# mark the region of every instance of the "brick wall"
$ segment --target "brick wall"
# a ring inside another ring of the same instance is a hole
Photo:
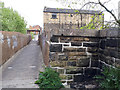
[[[1,53],[0,54],[3,54],[1,55],[0,56],[1,56],[0,59],[0,65],[4,64],[7,60],[11,57],[20,49],[29,43],[31,39],[31,36],[30,35],[26,35],[16,32],[10,32],[4,31],[0,31],[0,49]]]

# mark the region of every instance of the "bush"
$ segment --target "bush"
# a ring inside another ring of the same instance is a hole
[[[96,81],[100,82],[100,86],[105,89],[119,90],[120,90],[120,68],[106,67],[104,67],[103,72],[102,71],[103,76],[97,76],[95,77],[99,80]]]
[[[39,74],[39,78],[36,82],[35,80],[35,84],[38,84],[40,88],[45,89],[50,89],[51,88],[53,90],[57,90],[61,88],[65,88],[64,87],[62,84],[60,80],[61,80],[59,76],[59,73],[53,70],[52,69],[47,67],[47,69],[46,67],[44,72],[40,72]]]

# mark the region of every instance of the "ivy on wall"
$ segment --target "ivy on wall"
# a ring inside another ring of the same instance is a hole
[[[103,19],[104,15],[105,14],[99,15],[95,14],[95,15],[91,17],[91,21],[85,26],[79,28],[82,29],[101,29],[99,30],[104,29],[108,28],[109,25],[106,24],[105,26],[104,21],[104,17]]]

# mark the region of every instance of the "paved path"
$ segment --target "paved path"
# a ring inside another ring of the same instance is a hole
[[[12,61],[8,64],[8,66],[7,64],[5,70],[3,67],[2,76],[2,88],[38,88],[38,86],[34,84],[35,80],[37,80],[39,73],[39,71],[43,71],[43,66],[44,66],[43,62],[42,55],[41,51],[40,46],[38,46],[36,41],[31,41],[31,43],[18,52],[17,55],[14,56]]]

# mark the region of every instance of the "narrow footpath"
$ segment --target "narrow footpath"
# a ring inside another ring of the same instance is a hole
[[[43,59],[40,47],[41,46],[37,45],[37,41],[31,41],[29,45],[25,46],[25,47],[16,53],[18,54],[13,56],[11,61],[7,64],[6,65],[4,69],[3,67],[2,76],[2,88],[38,88],[38,86],[33,83],[37,80],[39,73],[39,71],[43,71],[44,70],[43,68],[44,64],[43,63]]]

